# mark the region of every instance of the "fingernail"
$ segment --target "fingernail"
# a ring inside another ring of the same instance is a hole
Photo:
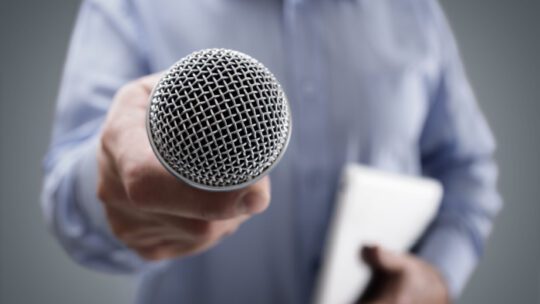
[[[240,213],[245,214],[250,214],[255,213],[259,211],[260,207],[264,202],[264,199],[259,193],[255,192],[248,192],[242,199],[239,205],[239,209]]]

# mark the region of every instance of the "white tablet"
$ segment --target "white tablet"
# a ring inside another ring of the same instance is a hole
[[[315,297],[315,304],[345,304],[354,303],[365,289],[371,276],[370,270],[360,258],[360,249],[364,244],[377,244],[397,252],[406,252],[417,241],[436,214],[442,197],[442,188],[439,182],[431,179],[400,175],[381,171],[350,163],[344,170],[327,241],[322,266]]]

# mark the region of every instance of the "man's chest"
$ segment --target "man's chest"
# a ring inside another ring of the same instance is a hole
[[[344,161],[358,161],[399,171],[409,171],[417,165],[417,145],[429,104],[429,82],[436,69],[435,59],[428,39],[423,36],[413,18],[405,13],[397,13],[390,8],[348,6],[296,6],[278,5],[279,1],[227,1],[227,5],[215,5],[214,1],[202,1],[196,4],[169,4],[170,9],[160,11],[160,18],[143,26],[149,39],[150,67],[156,71],[165,69],[180,58],[196,50],[217,47],[239,50],[259,60],[274,73],[283,86],[290,102],[293,118],[293,133],[289,150],[307,168],[321,168],[318,164],[329,163],[325,167],[333,168]]]

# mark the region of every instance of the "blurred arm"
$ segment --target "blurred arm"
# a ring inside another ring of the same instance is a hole
[[[425,174],[441,180],[445,192],[441,208],[437,217],[416,250],[419,256],[431,263],[439,270],[447,282],[450,294],[453,298],[459,296],[468,278],[474,269],[483,249],[485,241],[491,230],[494,218],[501,207],[501,201],[496,189],[497,168],[493,158],[495,146],[494,139],[480,110],[466,78],[453,35],[443,13],[438,5],[434,4],[435,23],[440,37],[441,69],[440,75],[432,95],[431,106],[420,142],[422,166]]]
[[[99,131],[113,96],[121,85],[148,72],[142,49],[138,43],[135,23],[129,5],[120,1],[85,1],[82,5],[71,41],[58,100],[51,145],[44,162],[45,175],[42,196],[42,206],[48,225],[63,247],[74,260],[86,266],[107,271],[127,272],[136,270],[143,265],[142,260],[113,237],[109,229],[101,204],[96,197],[97,181],[97,164],[96,153]]]

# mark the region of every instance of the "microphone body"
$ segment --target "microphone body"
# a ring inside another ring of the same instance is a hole
[[[213,191],[224,191],[242,188],[254,183],[265,175],[277,164],[284,153],[290,138],[292,125],[289,105],[284,92],[273,74],[259,62],[245,54],[236,51],[223,49],[205,49],[191,54],[178,61],[165,73],[152,91],[147,119],[147,131],[152,148],[160,162],[176,177],[197,188]]]

